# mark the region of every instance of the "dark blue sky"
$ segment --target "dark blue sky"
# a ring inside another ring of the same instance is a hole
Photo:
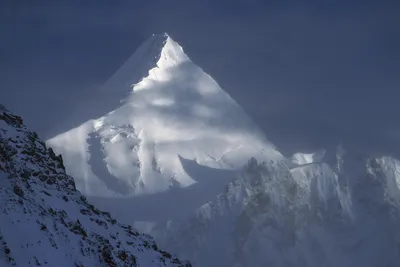
[[[182,45],[191,59],[217,80],[220,84],[254,119],[265,131],[267,136],[285,152],[329,146],[341,140],[358,148],[392,154],[400,155],[400,51],[400,4],[396,1],[272,1],[245,0],[223,1],[183,1],[179,0],[163,1],[18,1],[1,1],[0,12],[1,41],[0,46],[0,99],[8,108],[23,116],[28,125],[46,137],[50,137],[56,125],[86,100],[135,50],[145,40],[153,33],[167,32]]]

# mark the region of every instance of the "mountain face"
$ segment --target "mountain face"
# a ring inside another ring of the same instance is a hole
[[[23,124],[22,119],[0,106],[0,266],[57,266],[61,267],[84,266],[191,266],[189,263],[184,263],[159,248],[150,236],[138,233],[130,227],[119,223],[106,212],[100,211],[88,202],[85,197],[76,190],[73,178],[66,174],[61,156],[56,156],[51,148],[47,148],[34,132],[30,132]]]
[[[94,105],[88,105],[87,110],[96,110],[75,128],[66,131],[47,141],[58,153],[62,153],[65,165],[75,180],[77,188],[92,201],[121,220],[154,235],[159,244],[200,267],[225,267],[302,266],[307,267],[336,266],[400,266],[400,212],[400,161],[387,157],[368,157],[344,150],[340,145],[336,150],[323,150],[308,154],[298,153],[289,158],[283,157],[240,108],[218,85],[213,79],[191,61],[180,46],[167,35],[154,35],[139,48],[94,97]]]
[[[123,205],[137,205],[134,203],[145,203],[146,211],[138,205],[138,209],[131,208],[135,213],[139,212],[143,220],[163,220],[189,212],[220,192],[225,184],[234,178],[234,171],[241,169],[251,157],[267,161],[274,160],[282,157],[275,147],[267,141],[259,129],[228,94],[223,91],[213,79],[191,61],[180,46],[166,34],[151,36],[111,78],[97,94],[103,104],[110,98],[120,97],[119,106],[105,112],[99,117],[94,117],[78,126],[54,137],[46,142],[62,155],[69,173],[74,177],[78,189],[100,206],[120,214],[128,222],[132,222],[126,211],[117,208]],[[164,210],[169,210],[165,216],[159,216]],[[160,202],[169,207],[160,209]],[[133,201],[126,200],[136,197]]]
[[[313,163],[306,162],[290,167],[283,161],[272,164],[258,163],[255,159],[250,160],[240,178],[229,183],[225,191],[213,200],[201,206],[190,219],[184,220],[160,229],[159,240],[163,240],[162,245],[190,259],[195,266],[232,266],[236,267],[259,266],[302,266],[307,267],[330,266],[400,266],[400,161],[387,157],[372,158],[345,151],[340,146],[336,152]],[[308,158],[297,154],[295,158]]]

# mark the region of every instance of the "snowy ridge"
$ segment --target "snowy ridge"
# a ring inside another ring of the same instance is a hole
[[[321,150],[313,153],[298,153],[294,154],[291,158],[292,163],[296,165],[304,165],[313,163],[317,162],[321,162],[325,155],[325,150]]]
[[[163,34],[154,34],[139,47],[135,52],[121,67],[118,71],[114,73],[104,85],[101,90],[106,91],[111,91],[114,95],[116,90],[126,89],[133,86],[141,81],[145,77],[149,75],[149,71],[157,66],[164,67],[172,67],[170,66],[190,59],[183,53],[178,53],[180,52],[175,50],[175,48],[179,49],[183,52],[183,49],[165,33]]]
[[[44,142],[40,140],[36,134],[26,129],[21,118],[2,108],[0,112],[0,245],[0,266],[19,266],[23,267],[34,266],[84,267],[97,266],[185,266],[190,267],[189,263],[182,262],[168,253],[158,248],[153,239],[149,235],[140,234],[129,226],[120,224],[107,213],[99,210],[87,202],[86,198],[77,191],[72,177],[66,175],[61,156],[56,156],[51,148],[47,148]]]
[[[326,266],[400,266],[400,254],[398,249],[400,242],[400,169],[400,161],[387,157],[375,158],[352,154],[339,147],[336,162],[328,163],[324,162],[308,164],[290,169],[282,162],[271,164],[259,164],[254,160],[250,161],[241,178],[230,183],[225,192],[212,201],[199,208],[191,218],[154,231],[162,245],[191,260],[195,266],[226,267],[297,266],[311,267]]]
[[[223,91],[213,79],[191,61],[180,46],[166,34],[153,36],[143,44],[104,86],[100,93],[120,95],[122,104],[114,110],[110,110],[101,117],[84,122],[80,125],[47,141],[57,152],[62,154],[67,168],[76,181],[77,186],[85,195],[93,197],[126,197],[163,192],[169,189],[172,181],[175,187],[185,188],[197,182],[182,166],[182,160],[192,160],[203,166],[227,170],[240,170],[250,157],[267,161],[283,157],[265,138],[259,129],[228,94]]]

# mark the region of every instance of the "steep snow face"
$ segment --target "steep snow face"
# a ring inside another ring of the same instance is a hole
[[[189,259],[196,266],[222,267],[299,266],[309,267],[330,266],[365,266],[369,267],[382,266],[400,266],[400,255],[399,251],[400,237],[400,161],[388,157],[374,158],[351,154],[339,147],[336,162],[327,163],[323,162],[308,164],[290,169],[282,162],[274,164],[258,164],[254,161],[250,161],[240,179],[229,183],[225,191],[212,201],[201,206],[191,218],[167,225],[154,231],[162,245]]]
[[[47,148],[44,142],[40,140],[36,134],[26,129],[22,122],[21,118],[12,114],[0,105],[0,266],[4,267],[13,266],[57,266],[61,267],[82,266],[141,266],[145,267],[154,266],[170,266],[191,267],[189,263],[182,262],[168,253],[158,248],[153,239],[149,235],[140,234],[129,226],[121,224],[111,217],[109,213],[99,210],[87,202],[86,198],[77,191],[72,177],[66,174],[61,157],[54,154],[53,150]]]
[[[75,177],[77,186],[85,194],[92,197],[117,197],[159,193],[170,188],[186,188],[197,183],[196,178],[191,174],[192,170],[185,169],[182,162],[186,160],[209,168],[224,170],[236,170],[241,168],[250,157],[268,161],[281,159],[282,155],[268,142],[260,131],[230,96],[223,91],[213,79],[191,61],[180,46],[167,35],[163,34],[153,36],[141,46],[129,60],[112,76],[99,93],[105,95],[120,95],[121,101],[120,106],[98,118],[84,122],[76,128],[61,134],[47,141],[57,152],[62,154],[68,170]],[[208,177],[212,182],[217,182],[220,177]]]

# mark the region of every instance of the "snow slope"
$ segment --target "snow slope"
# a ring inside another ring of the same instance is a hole
[[[160,213],[158,205],[162,199],[168,204],[194,201],[190,207],[202,204],[222,190],[222,186],[234,178],[229,171],[241,169],[250,157],[268,161],[282,158],[281,154],[266,139],[259,129],[229,95],[223,91],[213,79],[190,60],[181,47],[166,34],[151,36],[111,78],[93,98],[120,97],[120,105],[114,109],[105,111],[103,116],[86,121],[79,126],[54,137],[47,141],[57,152],[62,154],[69,173],[74,177],[78,188],[86,195],[105,207],[108,199],[142,197],[146,195],[159,195],[160,199],[156,197],[146,203],[150,211],[150,203],[156,202],[157,206],[152,214]],[[188,199],[178,199],[174,196],[163,194],[171,188],[183,193],[186,188],[196,188]],[[198,185],[200,177],[196,177],[197,169],[207,173],[207,187]]]
[[[110,214],[99,210],[89,203],[83,195],[75,189],[74,179],[66,174],[61,156],[56,156],[52,149],[46,147],[45,143],[39,139],[35,132],[31,132],[24,126],[21,118],[12,114],[0,105],[0,266],[18,266],[23,267],[34,266],[75,267],[106,266],[112,267],[121,266],[141,266],[145,267],[156,266],[192,266],[188,263],[182,262],[168,253],[158,248],[153,239],[149,235],[140,234],[129,226],[118,223]]]
[[[369,267],[384,266],[400,266],[400,227],[400,161],[387,157],[373,158],[345,151],[339,146],[334,160],[306,164],[289,169],[283,161],[272,164],[258,164],[254,159],[249,162],[240,179],[231,182],[223,193],[213,200],[203,205],[188,219],[169,224],[155,232],[162,245],[191,260],[194,266],[223,267],[299,266],[310,267],[328,266],[337,267],[365,266]]]

